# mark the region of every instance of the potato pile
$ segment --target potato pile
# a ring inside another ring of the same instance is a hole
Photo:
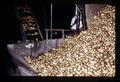
[[[113,6],[108,5],[104,7],[106,8],[101,9],[101,10],[96,17],[95,15],[91,23],[88,27],[88,30],[84,31],[83,31],[78,35],[76,35],[71,38],[66,38],[64,42],[65,43],[62,43],[60,47],[56,49],[53,49],[51,52],[45,53],[37,58],[35,59],[33,59],[29,56],[25,57],[26,62],[27,62],[31,69],[33,69],[38,75],[43,76],[83,76],[88,77],[86,76],[100,77],[102,76],[111,77],[115,76],[115,7]]]

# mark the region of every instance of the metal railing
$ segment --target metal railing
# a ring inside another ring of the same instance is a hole
[[[76,32],[76,30],[66,29],[44,29],[46,32],[46,40],[48,40],[48,32],[59,31],[63,32],[62,33],[62,39],[66,38],[65,37],[65,32],[69,32],[67,31],[72,32]],[[79,32],[83,30],[79,29]],[[52,39],[52,38],[53,37],[49,38]]]

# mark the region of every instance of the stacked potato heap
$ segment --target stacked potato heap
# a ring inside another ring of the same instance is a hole
[[[81,32],[77,37],[77,35],[70,38],[65,39],[65,41],[59,48],[55,49],[48,53],[43,53],[45,54],[36,59],[32,59],[28,56],[29,57],[25,57],[25,59],[28,64],[38,75],[43,76],[93,76],[97,77],[102,76],[112,77],[115,76],[115,7],[108,5],[100,11],[97,16],[94,17],[91,23],[88,27],[88,30],[86,31]]]

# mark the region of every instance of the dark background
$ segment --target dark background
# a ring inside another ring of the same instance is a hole
[[[93,2],[98,4],[99,3],[112,3],[110,2],[114,3],[111,1],[101,1],[103,0],[98,1],[94,0],[90,2],[90,1],[87,2],[86,0],[83,2],[81,1],[83,0],[76,1],[76,2],[71,0],[67,1],[69,0],[3,0],[2,2],[1,0],[1,5],[0,5],[1,7],[0,8],[1,12],[0,13],[2,13],[1,18],[3,19],[0,19],[2,21],[1,26],[0,32],[1,37],[0,39],[8,43],[10,43],[16,41],[20,39],[20,34],[19,27],[16,20],[15,6],[19,4],[22,4],[27,3],[32,9],[36,19],[38,23],[41,30],[42,30],[44,36],[45,31],[44,33],[43,29],[48,28],[50,28],[50,3],[53,3],[53,28],[59,28],[70,29],[70,24],[71,20],[74,15],[75,11],[75,5],[73,4],[77,3],[92,3],[93,5]]]
[[[3,9],[2,14],[3,18],[2,22],[3,20],[3,26],[1,32],[3,34],[0,34],[5,36],[0,39],[7,41],[8,43],[15,42],[15,41],[20,39],[20,31],[19,27],[17,23],[15,10],[15,6],[21,4],[26,3],[32,8],[33,12],[34,15],[41,30],[45,29],[46,28],[50,28],[50,3],[53,3],[53,21],[52,25],[53,23],[53,28],[58,29],[56,28],[61,29],[61,28],[66,29],[70,29],[70,24],[71,20],[74,15],[75,11],[75,5],[72,3],[65,3],[67,2],[61,3],[56,3],[53,1],[48,1],[42,2],[44,1],[29,0],[25,0],[7,1],[7,0],[3,2],[4,6],[2,6],[2,11]],[[44,36],[44,34],[46,32],[42,32]]]

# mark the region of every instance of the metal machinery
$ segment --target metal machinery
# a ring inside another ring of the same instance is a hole
[[[16,10],[15,8],[16,12],[16,14],[19,25],[21,32],[22,37],[22,41],[27,41],[25,40],[33,41],[31,40],[35,41],[39,41],[43,39],[43,37],[38,24],[34,15],[33,14],[32,10],[29,6],[25,4],[25,5],[16,6]]]

